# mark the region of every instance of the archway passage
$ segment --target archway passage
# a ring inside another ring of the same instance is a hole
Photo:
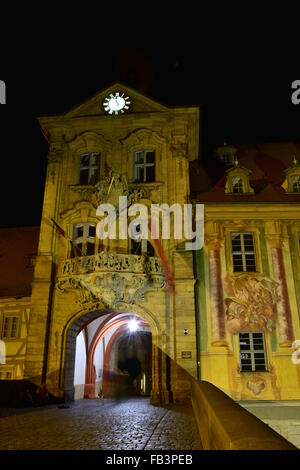
[[[103,392],[108,395],[127,395],[150,396],[151,389],[152,373],[151,369],[152,363],[151,358],[152,336],[151,332],[139,330],[133,332],[126,329],[119,335],[119,340],[115,341],[111,352],[110,363],[110,370],[116,370],[118,376],[122,379],[120,385],[118,381],[114,380],[112,390],[109,390],[107,383],[104,383]]]
[[[151,392],[152,380],[152,335],[150,326],[144,319],[133,313],[105,313],[99,313],[98,317],[90,318],[82,325],[75,338],[73,338],[74,344],[71,349],[75,348],[74,361],[74,399],[86,398],[122,396],[149,396]],[[66,381],[70,383],[70,378]]]

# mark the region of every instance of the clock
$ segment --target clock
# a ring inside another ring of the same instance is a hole
[[[125,93],[116,92],[114,93],[110,93],[110,95],[105,98],[103,102],[103,107],[105,111],[106,112],[111,115],[113,114],[118,115],[119,113],[123,113],[127,110],[129,109],[131,102],[129,96],[125,96]]]

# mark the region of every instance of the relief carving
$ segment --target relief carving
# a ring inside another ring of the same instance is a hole
[[[165,280],[161,277],[151,277],[143,275],[122,275],[114,273],[108,273],[99,275],[74,276],[58,279],[56,286],[59,291],[62,292],[75,289],[77,293],[76,301],[82,308],[86,308],[90,304],[95,305],[95,303],[103,304],[109,307],[116,307],[120,303],[134,304],[145,300],[145,294],[151,291],[162,289],[165,285]]]
[[[144,187],[137,188],[132,185],[128,185],[127,179],[125,175],[121,175],[113,170],[110,170],[108,176],[103,178],[94,186],[71,185],[71,189],[77,196],[77,201],[88,201],[96,208],[103,203],[109,203],[118,208],[119,202],[119,196],[127,196],[128,207],[143,198],[149,198],[149,194],[152,188]]]

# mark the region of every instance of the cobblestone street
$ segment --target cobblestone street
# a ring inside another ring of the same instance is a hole
[[[191,406],[171,405],[164,407],[151,406],[148,398],[129,398],[121,401],[111,400],[103,402],[99,400],[79,400],[70,404],[70,408],[60,408],[56,405],[31,409],[17,410],[0,409],[0,450],[10,450],[40,449],[47,450],[68,449],[121,450],[196,450],[201,449],[201,443]]]

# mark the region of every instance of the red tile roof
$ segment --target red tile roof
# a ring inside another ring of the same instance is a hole
[[[39,232],[41,227],[22,227],[18,228],[10,228],[0,229],[0,297],[21,297],[31,295],[31,283],[33,279],[33,270],[30,260],[35,258],[38,250]]]
[[[284,202],[289,203],[296,202],[300,203],[300,194],[286,194],[281,185],[284,179],[284,171],[293,165],[293,156],[295,155],[300,165],[300,142],[289,142],[281,143],[271,143],[252,145],[236,145],[237,152],[237,156],[239,164],[252,171],[249,178],[250,186],[255,190],[254,194],[242,195],[225,194],[226,171],[229,167],[219,160],[218,156],[214,156],[208,161],[194,161],[190,163],[190,172],[191,198],[203,202]]]

